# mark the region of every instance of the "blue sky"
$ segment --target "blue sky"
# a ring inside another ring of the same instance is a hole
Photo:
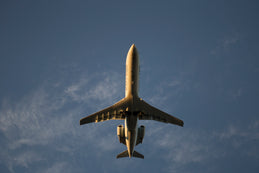
[[[106,1],[102,0],[88,1],[11,1],[1,0],[0,5],[0,147],[0,172],[12,173],[35,172],[43,173],[54,172],[58,173],[75,172],[138,172],[189,173],[202,172],[215,173],[244,172],[257,173],[259,169],[259,82],[258,78],[259,74],[259,5],[257,1],[248,0],[224,1],[187,0],[157,1]],[[116,155],[126,149],[118,140],[116,134],[116,126],[125,122],[113,121],[79,126],[79,119],[106,107],[124,97],[125,65],[127,51],[134,42],[140,54],[140,96],[149,103],[183,120],[185,124],[184,128],[152,121],[141,121],[146,128],[146,132],[143,144],[137,146],[136,150],[145,155],[145,159],[116,159]]]

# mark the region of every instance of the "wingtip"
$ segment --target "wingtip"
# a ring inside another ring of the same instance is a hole
[[[80,125],[86,124],[84,122],[83,124],[82,118],[79,122]]]
[[[184,127],[184,122],[182,120],[181,126]]]

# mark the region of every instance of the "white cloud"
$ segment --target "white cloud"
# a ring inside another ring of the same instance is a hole
[[[85,129],[79,127],[79,113],[86,109],[85,107],[85,103],[90,103],[94,98],[98,103],[114,100],[114,96],[120,88],[117,77],[119,76],[112,72],[112,75],[108,74],[99,75],[99,79],[103,82],[95,83],[91,83],[95,79],[90,77],[86,80],[85,78],[79,79],[78,83],[70,83],[66,86],[59,81],[59,85],[54,85],[46,83],[23,98],[19,101],[2,100],[2,104],[0,112],[0,132],[5,136],[4,143],[2,141],[3,150],[0,154],[5,156],[2,162],[8,167],[9,171],[13,172],[14,168],[17,166],[28,168],[33,164],[40,160],[44,154],[38,149],[37,153],[32,151],[29,152],[23,149],[29,147],[33,150],[33,148],[41,148],[47,152],[53,152],[53,151],[72,155],[77,148],[75,147],[86,145],[90,142],[95,144],[97,139],[100,150],[107,151],[115,149],[109,135],[100,140],[95,138],[97,130],[97,128],[87,128],[87,132],[84,131]],[[66,163],[54,162],[52,167],[44,172],[63,172],[66,170]],[[71,103],[76,107],[70,107]],[[111,144],[105,144],[108,140]],[[91,141],[86,142],[87,139],[91,139]],[[93,104],[89,106],[94,106]]]
[[[236,44],[240,41],[241,41],[242,38],[240,34],[238,33],[233,33],[233,34],[229,36],[225,36],[227,37],[221,39],[218,44],[214,49],[210,51],[211,55],[212,53],[213,55],[218,53],[222,51],[222,50],[226,50],[230,48],[232,46]]]
[[[47,170],[43,170],[40,172],[45,173],[68,173],[73,172],[73,169],[72,171],[68,163],[64,162],[55,162],[51,167],[46,169]]]
[[[156,148],[156,150],[163,151],[164,157],[160,157],[170,165],[166,171],[173,172],[183,172],[188,165],[204,165],[213,160],[216,162],[219,158],[220,159],[224,160],[224,158],[234,154],[251,157],[258,158],[259,150],[254,147],[255,142],[259,140],[259,134],[258,129],[259,125],[258,121],[252,123],[247,127],[235,125],[230,125],[222,131],[203,131],[197,129],[179,128],[175,127],[173,131],[168,132],[169,126],[156,126],[153,128],[149,128],[147,134],[146,138],[150,138],[151,135],[153,140],[148,142],[153,145],[152,148]],[[150,157],[157,157],[157,152],[153,152]],[[240,151],[237,153],[234,151],[236,150]],[[253,147],[247,147],[251,145]],[[241,149],[245,148],[245,150]]]
[[[109,103],[113,101],[114,101],[114,95],[118,94],[121,89],[122,84],[120,79],[120,75],[116,73],[111,72],[109,73],[104,73],[95,75],[91,78],[83,77],[77,81],[66,87],[65,92],[69,98],[73,99],[73,101],[80,102],[88,103],[94,101],[100,101],[103,103]],[[95,79],[96,81],[98,78],[98,83],[94,83]],[[93,87],[89,88],[90,85],[95,87]]]
[[[233,142],[233,146],[238,147],[244,144],[249,140],[250,141],[255,140],[259,140],[259,131],[258,133],[259,128],[258,124],[259,121],[256,121],[252,123],[247,127],[241,128],[237,126],[231,125],[230,125],[225,129],[221,132],[215,133],[219,138],[221,140],[230,140]],[[236,140],[237,138],[242,140],[238,140],[238,144]]]
[[[154,145],[159,145],[159,147],[167,148],[165,149],[169,152],[167,152],[167,159],[171,160],[173,162],[178,165],[181,164],[186,164],[205,161],[205,159],[209,157],[209,153],[208,152],[209,148],[211,148],[209,140],[210,140],[209,134],[195,131],[194,130],[186,129],[181,128],[171,133],[159,134],[164,132],[165,128],[162,128],[158,135],[161,140],[156,144]],[[152,135],[156,135],[158,134],[154,134]]]
[[[154,93],[153,91],[151,95],[150,93],[150,97],[147,98],[147,101],[151,103],[153,105],[161,106],[164,105],[168,105],[165,103],[167,103],[169,99],[173,98],[174,102],[173,104],[170,100],[170,108],[173,109],[173,105],[174,106],[178,103],[177,98],[180,98],[184,92],[185,91],[189,90],[190,86],[193,86],[189,84],[190,82],[190,81],[186,79],[187,78],[183,76],[187,74],[182,73],[177,76],[166,80],[165,81],[161,81],[158,85],[154,86]]]
[[[28,167],[28,165],[34,162],[38,162],[42,160],[41,156],[40,158],[39,155],[34,152],[30,151],[25,151],[27,152],[23,152],[15,156],[14,161],[16,164],[24,167]]]
[[[241,38],[237,35],[235,35],[235,36],[227,38],[224,39],[222,45],[223,43],[223,46],[225,49],[232,45],[237,43],[240,39]]]
[[[36,163],[43,162],[47,159],[52,159],[53,155],[49,156],[44,155],[44,152],[64,154],[65,157],[53,161],[43,172],[69,172],[75,165],[70,166],[65,159],[68,157],[73,157],[76,151],[84,152],[88,154],[83,158],[91,158],[93,153],[98,158],[103,157],[103,153],[120,152],[121,149],[126,149],[124,145],[119,144],[116,134],[116,128],[117,122],[90,124],[87,126],[79,127],[79,113],[85,111],[85,104],[89,109],[89,104],[94,100],[99,103],[103,101],[107,103],[114,100],[114,96],[121,90],[121,85],[114,84],[118,82],[119,75],[100,74],[98,78],[102,78],[101,82],[93,83],[92,78],[82,78],[75,82],[70,82],[65,86],[60,83],[53,88],[46,84],[35,90],[19,101],[13,103],[9,100],[4,100],[1,107],[0,114],[0,131],[5,137],[5,141],[0,143],[3,149],[0,153],[2,162],[8,167],[9,171],[14,172],[16,166],[21,166],[27,168]],[[180,170],[187,165],[192,164],[202,164],[214,159],[225,156],[223,155],[228,151],[224,151],[217,146],[222,140],[226,140],[232,145],[236,147],[240,147],[244,145],[244,141],[258,140],[258,131],[259,123],[255,122],[243,129],[236,125],[229,126],[225,130],[218,132],[201,131],[196,129],[178,128],[173,132],[168,133],[167,126],[159,123],[159,126],[148,128],[146,134],[146,138],[143,145],[151,146],[152,152],[142,154],[155,158],[161,152],[156,148],[160,148],[166,151],[165,157],[160,157],[166,164],[168,169],[172,172],[176,170]],[[175,79],[172,83],[169,82],[167,87],[181,87],[184,82]],[[117,166],[122,163],[126,168],[130,167],[129,161],[122,161],[110,163],[111,166]],[[241,144],[237,143],[236,138],[241,138]],[[258,154],[258,150],[254,149],[253,152]],[[149,127],[154,125],[149,121]],[[110,133],[111,125],[114,127]],[[97,104],[91,103],[90,107]],[[112,155],[108,157],[116,157]],[[105,97],[105,100],[100,99]],[[73,104],[74,107],[69,106]]]
[[[242,96],[244,92],[242,88],[237,88],[239,89],[234,89],[230,90],[230,96],[234,99],[236,100],[237,99]]]
[[[10,141],[9,147],[14,149],[24,144],[27,145],[34,145],[38,144],[42,145],[49,144],[50,140],[54,139],[56,130],[65,130],[63,129],[58,129],[61,127],[58,122],[70,117],[67,116],[58,117],[60,116],[54,112],[61,109],[65,102],[59,102],[59,100],[56,100],[56,96],[51,95],[46,92],[42,87],[24,98],[19,102],[15,104],[7,103],[5,102],[0,113],[0,129]],[[64,133],[65,131],[61,131]]]

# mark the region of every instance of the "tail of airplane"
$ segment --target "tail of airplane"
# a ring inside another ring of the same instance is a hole
[[[141,154],[136,151],[133,152],[133,157],[141,158],[144,159],[144,155]]]
[[[128,150],[126,150],[121,153],[117,155],[117,158],[129,157]],[[144,156],[136,151],[133,152],[133,157],[141,158],[144,159]]]

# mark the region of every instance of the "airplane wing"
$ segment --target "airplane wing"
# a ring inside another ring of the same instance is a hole
[[[125,119],[125,115],[124,112],[127,107],[127,103],[126,99],[123,99],[113,105],[100,111],[88,116],[81,119],[80,121],[80,125],[86,124],[89,123],[95,122],[95,123],[104,121],[109,120],[121,120]]]
[[[141,100],[140,103],[141,115],[140,113],[139,120],[155,120],[160,122],[169,123],[181,126],[185,125],[183,124],[185,123],[181,120],[162,111],[152,106],[145,102],[146,101]]]

